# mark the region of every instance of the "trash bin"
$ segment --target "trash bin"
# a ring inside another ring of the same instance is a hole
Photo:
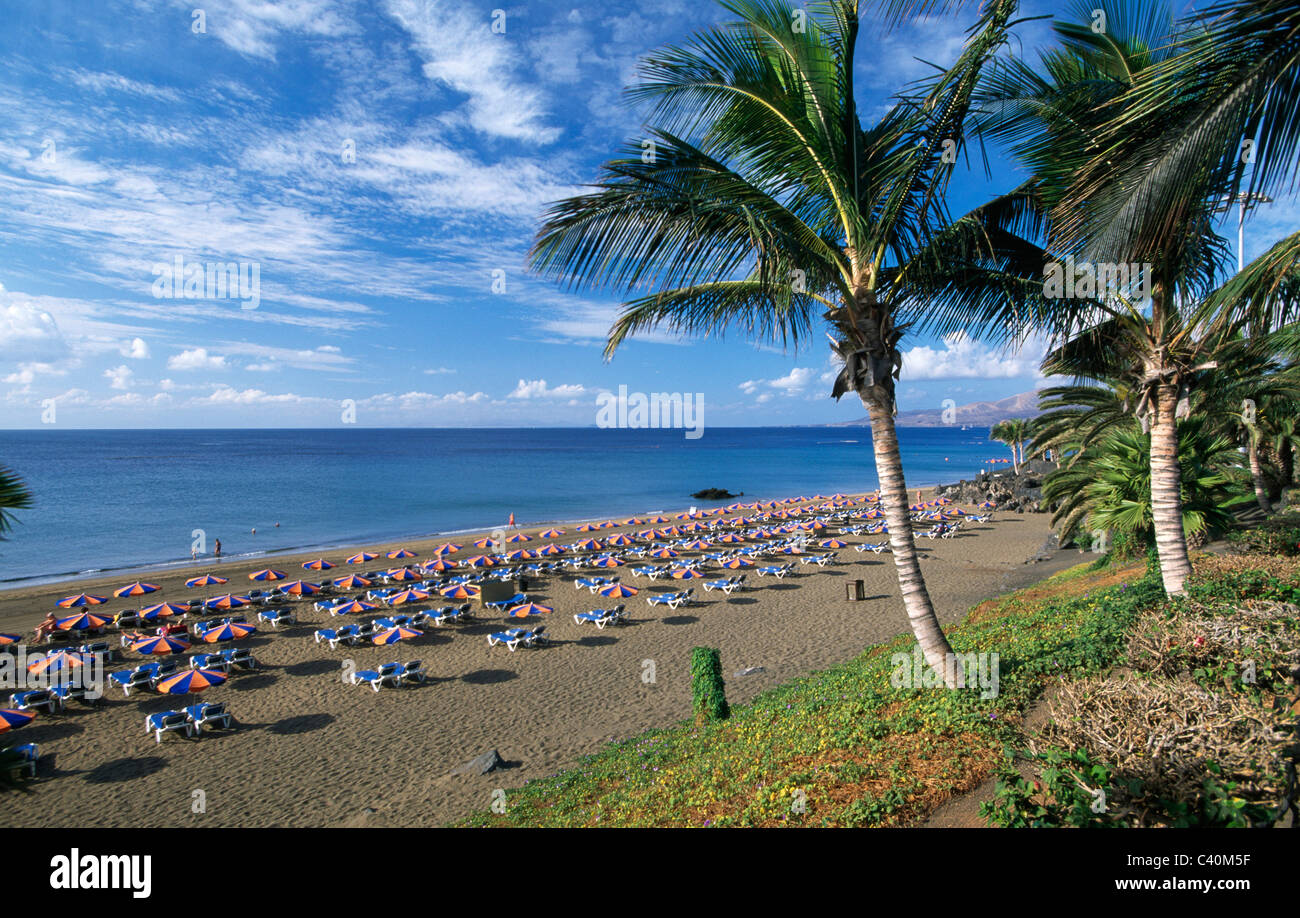
[[[846,582],[846,601],[860,601],[865,600],[865,580],[857,579],[859,580],[851,580]]]

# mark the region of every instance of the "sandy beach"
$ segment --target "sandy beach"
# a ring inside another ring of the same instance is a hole
[[[530,598],[556,608],[545,619],[552,644],[513,653],[484,639],[507,623],[503,615],[477,610],[473,622],[429,628],[422,637],[397,645],[329,648],[313,641],[314,630],[344,623],[302,601],[293,604],[300,624],[237,642],[252,649],[261,666],[205,693],[202,700],[227,702],[238,727],[192,740],[169,734],[159,746],[142,728],[146,714],[183,706],[185,698],[109,688],[96,709],[70,703],[65,714],[41,715],[13,739],[40,744],[42,770],[30,793],[7,794],[0,824],[7,826],[435,826],[488,807],[493,793],[568,767],[606,742],[681,720],[689,714],[689,656],[692,646],[720,647],[730,702],[742,704],[764,689],[853,657],[865,647],[907,629],[890,555],[860,554],[849,548],[830,567],[803,566],[784,580],[748,575],[749,589],[728,596],[696,589],[699,603],[674,610],[646,605],[645,597],[682,586],[676,581],[637,579],[625,568],[617,572],[642,593],[626,600],[632,621],[601,630],[574,622],[574,613],[614,603],[573,587],[574,574],[551,575],[529,589]],[[996,513],[991,523],[967,524],[954,540],[919,539],[925,576],[943,622],[956,620],[974,603],[1079,562],[1074,551],[1029,564],[1050,534],[1048,515]],[[338,567],[325,573],[300,569],[311,553],[207,564],[138,578],[160,585],[160,592],[99,607],[111,612],[155,602],[249,590],[248,572],[268,566],[314,581],[398,563],[342,564],[356,550],[387,551],[387,543],[326,554]],[[0,592],[0,631],[29,633],[57,598],[83,591],[103,595],[133,578],[118,576]],[[391,660],[422,660],[431,678],[422,686],[376,692],[341,681],[345,659],[363,670]],[[507,766],[485,776],[453,776],[450,769],[489,749],[497,749]],[[203,570],[230,578],[228,586],[191,590],[183,582]],[[844,582],[864,579],[868,601],[847,602]],[[440,541],[405,544],[425,560]],[[139,656],[128,651],[109,671],[134,665]],[[589,534],[601,538],[646,527],[627,526]],[[478,553],[466,537],[454,560]],[[559,544],[584,537],[570,526]],[[881,537],[845,536],[851,546]],[[752,666],[763,670],[752,675],[733,675]],[[653,660],[654,682],[642,679]]]

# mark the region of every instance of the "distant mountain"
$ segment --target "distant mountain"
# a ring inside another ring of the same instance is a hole
[[[943,405],[935,408],[899,412],[895,424],[900,427],[938,427],[960,425],[987,427],[1006,419],[1034,417],[1041,413],[1037,407],[1038,394],[1036,390],[1011,396],[995,401],[980,401],[956,407],[950,418],[945,418]],[[830,425],[834,427],[870,426],[869,417]]]

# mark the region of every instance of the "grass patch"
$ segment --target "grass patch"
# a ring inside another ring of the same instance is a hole
[[[1080,570],[977,606],[963,623],[947,630],[955,652],[999,654],[1000,672],[997,697],[980,697],[988,692],[893,687],[894,654],[911,654],[915,641],[908,635],[868,649],[853,661],[767,691],[750,704],[732,708],[730,719],[701,727],[685,722],[613,744],[569,770],[508,792],[505,813],[479,812],[461,824],[475,826],[889,826],[915,824],[952,795],[971,789],[1002,766],[1025,711],[1050,680],[1068,674],[1083,676],[1105,671],[1125,646],[1127,628],[1163,595],[1158,581],[1139,563],[1130,567]]]

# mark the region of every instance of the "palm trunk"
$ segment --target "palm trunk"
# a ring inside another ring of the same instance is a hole
[[[1155,538],[1164,588],[1169,595],[1180,595],[1184,589],[1184,581],[1192,574],[1182,517],[1181,494],[1181,470],[1178,456],[1175,411],[1177,399],[1177,386],[1165,383],[1159,385],[1154,392],[1154,421],[1151,426],[1150,458],[1152,513]]]
[[[948,665],[952,651],[939,623],[920,569],[909,510],[908,492],[903,473],[893,414],[888,408],[859,393],[870,417],[876,468],[880,484],[881,501],[889,528],[890,543],[904,605],[911,627],[926,660],[941,676],[948,687],[956,687],[953,678],[956,668]]]
[[[1253,486],[1257,502],[1263,511],[1267,514],[1272,512],[1272,508],[1264,478],[1259,456],[1258,445],[1255,436],[1250,436],[1248,440],[1248,457]]]

